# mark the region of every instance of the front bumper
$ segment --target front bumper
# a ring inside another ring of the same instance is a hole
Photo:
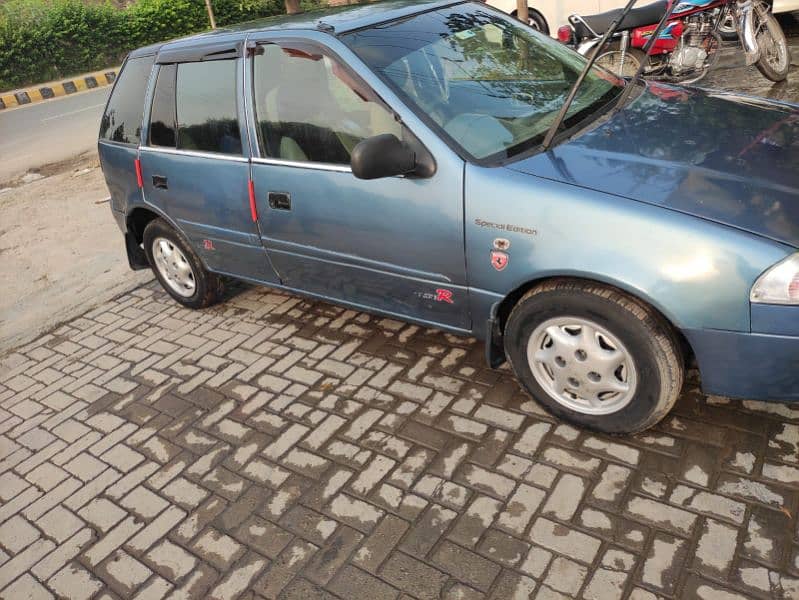
[[[799,401],[799,306],[785,306],[752,305],[752,333],[714,330],[682,330],[695,354],[701,375],[703,391],[708,394],[747,399],[769,401]]]

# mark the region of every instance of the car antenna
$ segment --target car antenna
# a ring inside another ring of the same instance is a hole
[[[566,117],[568,112],[571,107],[582,84],[598,58],[600,53],[609,39],[613,36],[620,25],[636,4],[637,0],[629,0],[626,6],[612,23],[593,52],[591,57],[578,77],[571,89],[564,103],[547,133],[544,139],[542,146],[545,152],[551,147],[553,140]]]

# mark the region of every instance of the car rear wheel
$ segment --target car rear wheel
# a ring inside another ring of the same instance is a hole
[[[206,270],[199,258],[183,236],[162,219],[155,219],[146,226],[143,236],[143,246],[149,262],[160,284],[177,302],[189,308],[196,309],[206,308],[217,302],[223,291],[223,284],[221,278]]]
[[[635,433],[653,426],[665,416],[678,398],[684,380],[684,365],[680,345],[670,326],[655,311],[622,292],[593,283],[574,280],[552,280],[531,290],[517,303],[509,317],[505,331],[505,350],[516,375],[530,394],[552,414],[579,426],[607,433]]]

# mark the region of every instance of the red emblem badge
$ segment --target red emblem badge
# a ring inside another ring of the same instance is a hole
[[[453,292],[451,290],[441,289],[436,289],[436,302],[443,302],[451,304],[454,304],[453,296]]]
[[[215,249],[214,245],[212,240],[205,239],[204,241],[203,239],[203,248],[210,251]]]
[[[498,251],[491,251],[491,264],[495,270],[502,272],[508,266],[509,260],[509,255],[504,252]]]

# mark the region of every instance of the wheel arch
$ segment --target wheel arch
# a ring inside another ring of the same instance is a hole
[[[149,223],[157,218],[163,218],[163,215],[147,207],[136,206],[126,217],[126,222],[127,232],[132,235],[137,244],[141,244],[143,240],[143,234],[146,227]]]
[[[513,309],[524,296],[532,289],[544,283],[556,280],[564,280],[587,283],[604,286],[625,295],[641,303],[657,314],[672,331],[680,344],[687,362],[693,361],[694,355],[693,349],[679,327],[676,316],[641,290],[627,284],[602,278],[579,275],[563,275],[551,274],[524,282],[506,295],[492,310],[492,316],[486,342],[487,348],[492,348],[491,352],[504,348],[504,335],[508,319]],[[497,356],[492,359],[489,354],[489,364],[497,364]]]

